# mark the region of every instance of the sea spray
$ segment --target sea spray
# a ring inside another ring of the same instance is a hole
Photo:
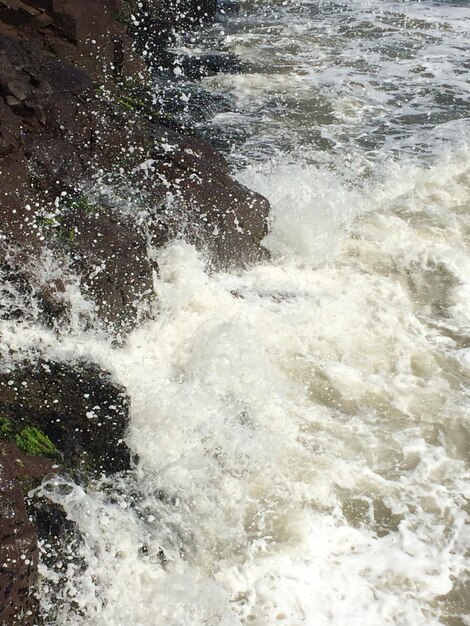
[[[79,576],[70,575],[59,623],[158,624],[352,624],[441,624],[466,611],[463,577],[468,565],[468,466],[468,371],[456,331],[460,318],[462,276],[432,296],[448,308],[430,307],[417,285],[417,276],[461,268],[463,251],[450,242],[445,228],[432,234],[408,216],[452,188],[458,205],[448,200],[440,219],[463,219],[453,236],[463,235],[467,222],[460,208],[466,185],[463,167],[447,177],[448,158],[431,168],[414,168],[402,183],[380,183],[357,203],[369,212],[353,217],[346,202],[343,227],[337,214],[331,232],[337,251],[322,261],[300,256],[294,236],[292,250],[269,263],[238,273],[207,273],[202,259],[192,247],[178,240],[159,253],[158,308],[155,317],[133,332],[120,350],[82,336],[73,340],[109,368],[128,389],[132,402],[132,420],[128,443],[140,459],[132,473],[71,495],[56,495],[85,537],[80,553],[87,567]],[[344,185],[330,180],[329,193],[343,203]],[[305,180],[305,168],[292,169],[292,185],[303,199],[306,192],[295,181],[295,171]],[[287,222],[276,222],[275,196],[272,237],[281,236]],[[296,197],[292,192],[283,208],[295,218]],[[322,181],[317,170],[310,177],[312,198]],[[440,261],[432,265],[423,261],[438,253]],[[383,222],[394,225],[383,238]],[[50,602],[44,582],[44,603]]]
[[[180,238],[152,254],[159,266],[150,317],[118,348],[93,318],[74,275],[66,275],[73,320],[68,328],[47,328],[39,321],[33,298],[28,319],[19,324],[1,320],[2,356],[40,354],[63,361],[85,358],[101,364],[128,390],[132,405],[128,443],[134,454],[132,472],[96,481],[83,490],[65,477],[45,481],[41,493],[63,506],[81,536],[61,554],[67,565],[51,565],[50,545],[43,545],[41,603],[52,624],[79,626],[175,626],[298,625],[469,625],[469,451],[470,307],[468,103],[464,52],[468,38],[468,9],[463,2],[390,2],[346,0],[335,2],[247,3],[239,16],[215,25],[204,37],[236,52],[248,64],[244,74],[222,73],[203,82],[217,96],[228,92],[234,109],[217,114],[201,129],[224,146],[242,181],[272,200],[271,229],[264,243],[272,259],[242,271],[214,272],[201,253]],[[45,258],[37,273],[50,277],[58,268]],[[5,298],[15,306],[25,305],[14,288]]]

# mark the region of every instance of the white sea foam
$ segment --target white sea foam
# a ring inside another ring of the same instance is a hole
[[[270,626],[274,624],[318,626],[458,626],[470,624],[468,590],[469,550],[470,336],[470,161],[459,100],[464,90],[461,47],[466,40],[468,9],[441,3],[346,0],[334,2],[251,3],[249,13],[217,27],[224,42],[256,66],[251,75],[223,75],[206,81],[213,89],[232,90],[239,107],[212,120],[230,135],[233,126],[246,134],[245,144],[232,149],[236,161],[242,152],[251,165],[238,175],[243,182],[267,195],[272,203],[271,230],[265,242],[273,261],[240,272],[207,274],[203,257],[182,240],[155,252],[159,265],[153,318],[134,331],[119,349],[99,330],[81,331],[80,317],[87,307],[71,277],[69,287],[76,323],[60,334],[29,321],[18,327],[1,322],[1,354],[34,352],[60,359],[90,358],[106,367],[128,390],[132,403],[128,443],[140,459],[130,475],[104,480],[86,492],[65,479],[47,481],[42,492],[62,504],[81,530],[82,544],[71,547],[68,581],[57,584],[58,573],[42,564],[41,602],[57,626]],[[432,108],[457,111],[456,118],[428,123],[426,115]],[[42,271],[49,275],[55,269],[46,263]]]
[[[73,570],[61,593],[75,605],[64,604],[56,619],[59,624],[116,626],[131,623],[137,626],[271,624],[437,625],[466,611],[464,599],[454,607],[445,598],[462,583],[470,549],[465,499],[470,498],[468,460],[470,437],[468,403],[468,349],[460,334],[468,251],[464,244],[468,225],[465,153],[426,168],[408,168],[368,187],[366,193],[348,192],[340,182],[299,166],[245,176],[272,193],[274,213],[270,247],[279,254],[273,262],[240,273],[207,275],[201,258],[192,247],[178,240],[159,253],[158,314],[134,332],[120,350],[89,336],[64,336],[60,345],[51,337],[49,351],[63,357],[76,346],[111,370],[128,389],[132,400],[132,421],[128,442],[141,459],[132,475],[86,493],[75,487],[45,485],[50,496],[61,502],[83,532],[85,572]],[[327,209],[337,197],[337,212],[330,221],[319,213],[320,232],[309,232],[313,255],[298,232],[308,210],[316,217],[322,189],[328,190]],[[44,568],[43,604],[58,604],[57,591],[47,594],[49,572]],[[288,193],[283,191],[286,176],[291,180]]]
[[[468,79],[465,52],[470,34],[470,12],[464,2],[451,2],[378,0],[306,1],[301,3],[282,0],[268,3],[258,2],[246,4],[249,11],[223,25],[224,44],[252,66],[251,72],[242,75],[222,74],[206,79],[205,83],[222,94],[229,92],[235,97],[237,110],[245,115],[243,127],[239,128],[237,119],[223,118],[223,124],[244,135],[244,144],[235,151],[234,157],[245,164],[276,153],[278,149],[302,156],[313,145],[315,150],[311,157],[317,161],[325,160],[337,167],[339,160],[353,163],[361,158],[371,157],[374,162],[402,153],[420,159],[424,153],[434,157],[441,152],[441,143],[451,147],[465,135],[469,138],[468,109]],[[216,116],[211,123],[217,129],[222,121]]]

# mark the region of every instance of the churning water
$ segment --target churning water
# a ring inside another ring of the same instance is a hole
[[[272,262],[235,273],[207,273],[203,257],[181,240],[160,251],[154,317],[132,333],[124,347],[114,348],[106,337],[74,329],[59,338],[35,324],[2,338],[21,350],[39,349],[57,358],[90,357],[105,365],[128,388],[132,401],[132,422],[128,442],[140,458],[131,477],[115,478],[86,492],[72,485],[48,483],[43,489],[79,524],[84,538],[70,562],[68,583],[54,585],[55,572],[43,566],[42,602],[59,626],[325,626],[461,626],[470,624],[470,509],[469,455],[470,445],[470,164],[468,112],[470,13],[467,1],[308,0],[246,3],[240,15],[215,26],[209,34],[213,45],[236,52],[246,63],[246,72],[205,79],[205,86],[229,99],[232,108],[214,116],[207,131],[220,139],[243,181],[267,195],[273,206],[271,231],[265,242],[272,254]],[[204,42],[184,43],[196,54]]]

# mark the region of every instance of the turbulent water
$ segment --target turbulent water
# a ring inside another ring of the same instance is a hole
[[[265,242],[273,261],[236,273],[207,273],[203,257],[181,240],[160,251],[154,315],[119,348],[98,332],[69,330],[60,337],[33,323],[13,333],[4,322],[2,345],[61,358],[90,357],[112,371],[132,396],[132,419],[128,442],[139,458],[133,474],[85,491],[67,482],[46,484],[43,491],[63,504],[84,535],[83,544],[71,548],[68,582],[55,586],[55,570],[42,565],[42,603],[57,625],[78,626],[293,626],[470,625],[470,468],[470,162],[468,109],[470,12],[467,1],[305,0],[244,3],[240,15],[220,22],[202,39],[181,42],[179,50],[196,55],[208,45],[236,53],[246,65],[245,72],[206,78],[203,85],[231,104],[204,124],[238,167],[241,180],[265,194],[273,206],[271,230]]]

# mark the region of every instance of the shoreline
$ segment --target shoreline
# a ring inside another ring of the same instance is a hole
[[[178,234],[207,251],[214,268],[250,265],[267,256],[260,243],[267,232],[268,201],[232,178],[227,162],[211,145],[155,108],[151,74],[167,62],[166,75],[178,80],[178,73],[166,51],[173,29],[199,27],[215,18],[216,3],[191,0],[177,10],[170,2],[138,4],[108,0],[102,3],[52,0],[0,1],[0,154],[1,272],[9,297],[4,297],[0,317],[13,325],[32,320],[53,330],[72,327],[77,318],[83,328],[101,327],[119,343],[148,315],[145,305],[153,296],[153,274],[159,270],[148,248],[161,249]],[[26,497],[44,476],[66,471],[82,486],[94,477],[130,469],[131,452],[123,442],[130,417],[127,393],[103,370],[88,362],[55,363],[39,356],[26,362],[17,354],[17,367],[0,372],[0,566],[0,620],[3,626],[29,626],[41,620],[39,602],[35,596],[39,558],[38,541],[54,544],[59,554],[62,541],[72,540],[76,531],[59,507],[42,498],[40,506]],[[73,293],[78,288],[85,305],[78,315],[74,310]]]

